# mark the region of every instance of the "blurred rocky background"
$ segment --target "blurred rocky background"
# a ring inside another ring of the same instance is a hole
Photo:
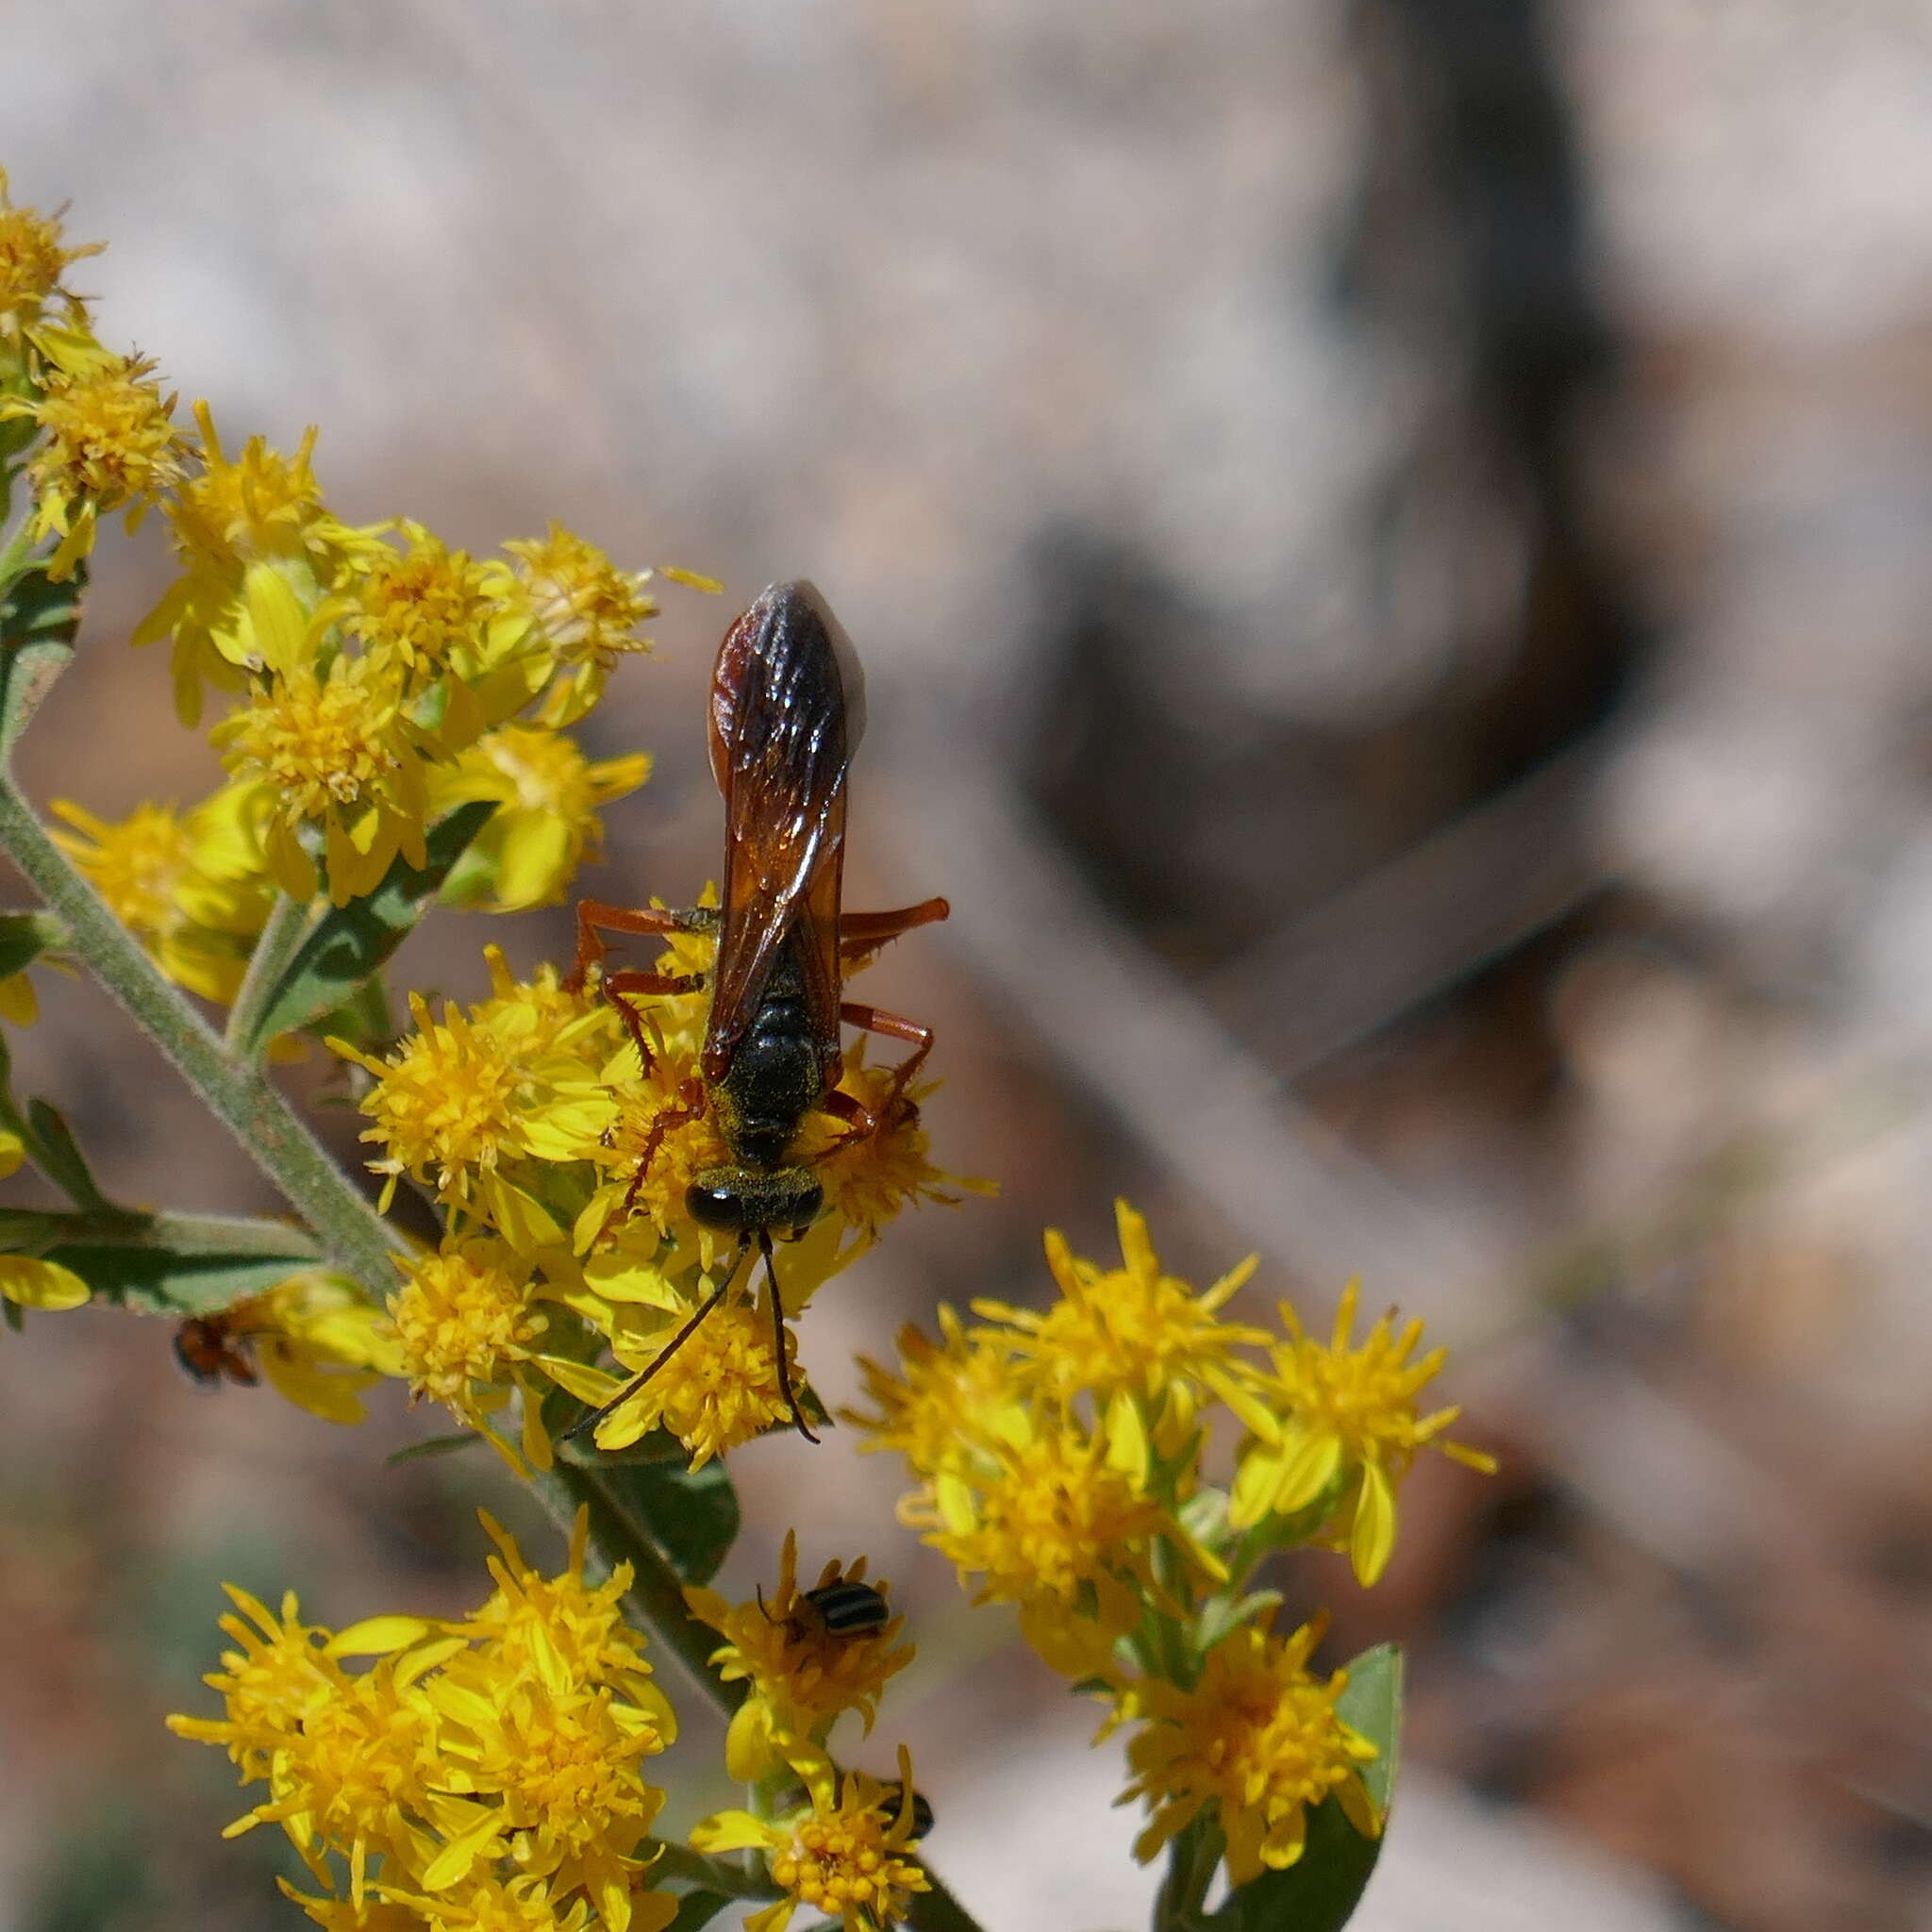
[[[1105,1255],[1116,1191],[1148,1210],[1165,1258],[1199,1281],[1258,1247],[1257,1297],[1292,1291],[1319,1318],[1348,1274],[1429,1320],[1502,1477],[1418,1470],[1395,1571],[1366,1597],[1324,1557],[1283,1577],[1292,1605],[1337,1604],[1336,1656],[1389,1635],[1412,1644],[1411,1777],[1360,1923],[1368,1932],[1899,1932],[1932,1922],[1932,8],[1923,0],[1207,0],[575,4],[13,0],[0,145],[18,199],[70,208],[104,338],[139,343],[239,441],[323,425],[317,469],[344,515],[412,514],[475,548],[562,520],[632,564],[673,560],[726,579],[731,608],[774,577],[817,578],[867,658],[875,725],[858,777],[854,900],[950,895],[956,916],[877,968],[878,997],[938,1024],[940,1158],[1003,1183],[1000,1200],[911,1217],[815,1311],[805,1344],[829,1392],[939,1299],[1043,1297],[1042,1224]],[[464,1607],[483,1591],[474,1505],[517,1506],[481,1457],[384,1468],[384,1454],[435,1425],[394,1406],[343,1432],[246,1391],[187,1388],[160,1326],[92,1313],[38,1320],[0,1350],[0,1925],[25,1932],[286,1928],[271,1831],[225,1846],[225,1768],[158,1731],[212,1660],[218,1579],[300,1590],[320,1619]],[[867,1549],[913,1611],[921,1662],[885,1707],[940,1815],[932,1858],[1000,1932],[1143,1924],[1114,1749],[891,1519],[892,1470],[838,1441],[746,1452],[744,1587],[794,1520],[810,1563]],[[164,568],[150,537],[104,544],[87,650],[25,746],[31,789],[109,812],[207,787],[212,756],[171,723],[163,657],[123,646]],[[103,997],[56,986],[19,1056],[126,1198],[219,1209],[274,1206]],[[613,810],[601,895],[688,897],[719,860],[698,697],[724,606],[675,592],[657,664],[627,668],[591,741],[659,754],[653,785]],[[564,916],[450,922],[413,943],[415,983],[476,996],[486,937],[525,962],[566,946]],[[694,1723],[680,1800],[690,1817],[718,1802],[716,1737]]]

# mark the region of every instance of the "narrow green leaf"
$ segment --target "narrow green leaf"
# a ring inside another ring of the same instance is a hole
[[[0,597],[0,762],[9,759],[23,731],[72,656],[89,571],[84,558],[64,582],[52,583],[42,564],[26,571]]]
[[[277,1260],[231,1255],[177,1253],[165,1249],[61,1243],[45,1250],[44,1257],[69,1268],[88,1283],[95,1296],[152,1313],[185,1317],[217,1312],[271,1289],[298,1270],[315,1264],[315,1255],[285,1257]]]
[[[415,869],[397,858],[375,891],[366,898],[327,911],[305,941],[263,1008],[248,1038],[235,1042],[241,1052],[253,1056],[275,1036],[300,1028],[346,1005],[387,960],[418,922],[451,868],[493,812],[492,801],[476,801],[459,807],[432,827],[426,838],[426,865]]]
[[[108,1207],[62,1114],[46,1100],[35,1097],[28,1104],[27,1122],[33,1136],[28,1148],[36,1165],[77,1206],[84,1209],[97,1209]]]
[[[485,1440],[480,1434],[469,1432],[435,1436],[413,1443],[391,1453],[385,1459],[386,1466],[394,1467],[417,1460],[446,1457],[470,1448]]]
[[[607,1457],[599,1472],[616,1502],[644,1526],[681,1582],[703,1585],[714,1575],[738,1533],[741,1519],[734,1488],[723,1461],[715,1459],[693,1473],[679,1460],[615,1464]]]
[[[667,1927],[665,1932],[698,1932],[734,1901],[724,1895],[707,1890],[693,1890],[683,1894],[675,1915]]]
[[[321,1258],[317,1245],[301,1230],[276,1222],[172,1215],[141,1216],[107,1207],[83,1213],[0,1217],[0,1245],[58,1262],[82,1277],[97,1296],[146,1312],[179,1317],[217,1312],[267,1289]]]
[[[44,952],[64,946],[67,937],[64,924],[54,914],[39,911],[0,912],[0,979],[10,977],[24,970]]]
[[[1364,1839],[1355,1831],[1332,1797],[1308,1814],[1306,1848],[1299,1861],[1283,1871],[1271,1871],[1233,1893],[1209,1923],[1216,1932],[1337,1932],[1354,1914],[1378,1857],[1382,1840]],[[1385,1818],[1394,1779],[1399,1744],[1402,1661],[1398,1647],[1384,1644],[1362,1654],[1349,1664],[1350,1681],[1337,1706],[1342,1720],[1378,1747],[1377,1760],[1363,1768],[1363,1779]]]

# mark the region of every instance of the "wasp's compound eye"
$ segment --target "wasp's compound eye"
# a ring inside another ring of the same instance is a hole
[[[694,1183],[686,1191],[686,1209],[691,1218],[706,1226],[731,1231],[741,1231],[745,1224],[746,1203],[741,1193],[733,1187]]]

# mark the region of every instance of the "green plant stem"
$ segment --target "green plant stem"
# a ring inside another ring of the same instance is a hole
[[[1203,1907],[1224,1847],[1219,1828],[1199,1813],[1177,1833],[1170,1845],[1168,1867],[1157,1900],[1153,1921],[1154,1932],[1194,1932],[1203,1924]]]
[[[0,843],[55,912],[66,922],[74,949],[308,1223],[329,1258],[380,1300],[394,1283],[394,1235],[259,1070],[233,1059],[207,1024],[161,976],[133,938],[49,838],[9,774],[0,778]]]
[[[224,1044],[228,1053],[258,1059],[269,1042],[263,1041],[251,1055],[248,1048],[258,1023],[308,930],[310,905],[278,891],[253,954],[226,1022]]]

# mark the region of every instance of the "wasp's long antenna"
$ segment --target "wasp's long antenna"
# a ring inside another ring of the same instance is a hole
[[[726,1293],[749,1250],[749,1243],[742,1241],[730,1269],[715,1290],[643,1371],[615,1395],[600,1407],[587,1412],[563,1432],[559,1440],[568,1441],[591,1429],[647,1385],[677,1352]]]
[[[776,1373],[781,1394],[789,1409],[793,1425],[808,1441],[816,1443],[821,1440],[812,1433],[800,1407],[791,1385],[786,1344],[787,1340],[779,1287],[773,1257],[773,1244],[769,1228],[758,1229],[758,1242],[765,1263],[773,1308]]]

